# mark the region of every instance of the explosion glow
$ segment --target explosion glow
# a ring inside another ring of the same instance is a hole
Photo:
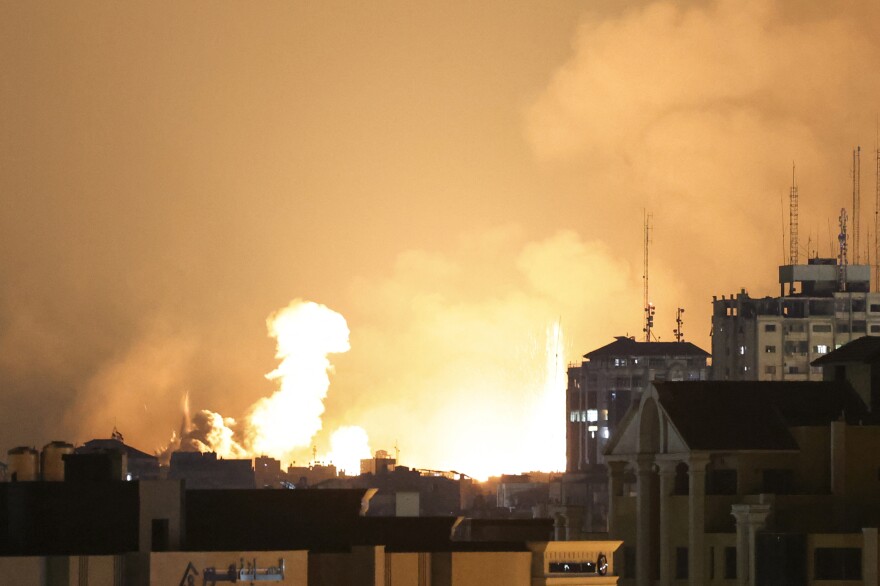
[[[160,452],[164,458],[174,450],[214,451],[223,458],[237,458],[260,455],[268,455],[283,462],[288,461],[298,452],[303,452],[322,428],[323,403],[330,385],[329,374],[332,370],[327,354],[349,351],[349,329],[343,316],[318,303],[295,299],[285,308],[271,315],[267,320],[268,333],[277,340],[276,357],[282,361],[277,369],[266,375],[267,379],[280,381],[278,390],[269,397],[263,398],[253,404],[243,426],[239,426],[235,420],[208,410],[200,411],[190,419],[188,398],[184,397],[184,421],[179,438],[175,433],[169,445]],[[360,458],[370,458],[367,434],[361,427],[344,427],[337,430],[331,438],[331,452],[321,460],[336,463],[338,468],[352,474],[359,474]]]
[[[322,427],[321,417],[324,411],[323,401],[329,387],[329,372],[332,368],[326,355],[349,351],[349,330],[344,318],[339,314],[318,303],[294,300],[288,306],[269,317],[267,321],[269,332],[277,341],[276,357],[282,361],[277,369],[265,376],[271,380],[279,380],[280,388],[270,397],[261,399],[252,406],[248,420],[248,443],[254,452],[282,459],[299,448],[308,447],[313,437]]]
[[[334,463],[338,469],[342,470],[348,475],[356,475],[360,473],[360,460],[371,458],[372,454],[370,450],[367,433],[363,428],[356,426],[348,426],[337,429],[330,438],[331,450],[326,459]]]

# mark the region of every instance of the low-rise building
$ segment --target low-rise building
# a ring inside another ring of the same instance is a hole
[[[878,405],[871,394],[874,382],[863,374],[879,368],[880,339],[872,338],[841,349],[814,363],[820,367],[830,365],[829,382],[704,381],[700,382],[656,382],[624,420],[605,451],[609,469],[609,536],[626,544],[616,555],[622,585],[689,583],[693,585],[730,584],[819,584],[826,580],[850,580],[867,584],[878,584],[878,528],[880,518],[880,426],[872,425]]]

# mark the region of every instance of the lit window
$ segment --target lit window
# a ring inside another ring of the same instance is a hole
[[[627,363],[626,359],[619,358],[615,358],[614,361],[614,366],[625,366],[628,364]]]
[[[814,347],[814,352],[818,354],[824,354],[828,353],[829,349],[828,350],[828,345],[822,344],[821,344]]]
[[[765,353],[775,353],[776,351],[776,346],[774,345],[768,345],[766,346],[765,347]]]
[[[610,437],[610,433],[608,428],[607,427],[603,427],[600,434],[602,438],[607,439]]]
[[[744,355],[745,353],[746,347],[743,345],[742,344],[739,348],[739,353],[740,355]]]
[[[589,432],[594,432],[598,431],[598,426],[593,425],[591,425],[587,427]]]
[[[608,410],[606,409],[602,409],[600,412],[601,420],[603,421],[607,421],[608,419]]]
[[[587,410],[587,416],[586,418],[588,422],[594,422],[598,421],[598,411],[595,409],[589,409],[591,410]]]

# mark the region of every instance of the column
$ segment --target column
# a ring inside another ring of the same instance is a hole
[[[864,586],[878,586],[878,528],[863,528],[862,565],[862,578]]]
[[[653,471],[654,456],[649,454],[640,454],[637,458],[637,505],[636,560],[636,579],[638,586],[651,586],[652,576],[651,552],[652,548],[651,537],[651,528],[655,512],[652,507],[651,490],[654,472]]]
[[[623,474],[628,462],[622,461],[607,461],[608,471],[608,532],[612,537],[616,537],[615,532],[617,522],[615,516],[618,512],[618,498],[623,495]]]
[[[764,528],[768,516],[771,510],[771,504],[734,504],[732,508],[732,515],[736,518],[737,534],[737,583],[741,586],[753,586],[755,582],[755,537],[757,532]]]
[[[671,507],[675,481],[676,467],[679,462],[675,460],[658,460],[660,483],[660,571],[660,583],[664,586],[671,586],[674,578],[672,560],[673,560],[672,523]]]
[[[689,488],[689,545],[688,549],[689,575],[689,583],[693,586],[703,586],[705,579],[704,539],[705,527],[705,470],[709,460],[709,454],[693,454],[688,458]]]

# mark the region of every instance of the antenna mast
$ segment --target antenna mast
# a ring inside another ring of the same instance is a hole
[[[790,190],[790,227],[789,232],[790,238],[789,265],[798,265],[798,189],[795,176],[795,165],[793,161],[792,168],[792,184]]]
[[[854,264],[859,264],[860,238],[859,220],[860,210],[860,145],[853,152],[853,216],[852,220],[853,236],[853,252]]]
[[[653,320],[655,309],[649,300],[649,253],[650,233],[652,229],[652,214],[645,212],[644,221],[644,271],[643,275],[644,283],[644,301],[645,323],[643,330],[645,334],[645,342],[650,342],[652,337]]]
[[[685,311],[684,308],[679,307],[676,311],[676,321],[677,327],[673,331],[676,342],[684,342],[684,336],[682,328],[683,322],[682,315]]]
[[[875,291],[880,290],[880,140],[876,147],[876,191],[875,208],[874,227],[875,249]]]
[[[846,291],[847,244],[847,233],[846,229],[847,215],[845,208],[842,208],[839,216],[840,232],[838,237],[839,243],[838,266],[838,277],[839,291],[843,292]]]

